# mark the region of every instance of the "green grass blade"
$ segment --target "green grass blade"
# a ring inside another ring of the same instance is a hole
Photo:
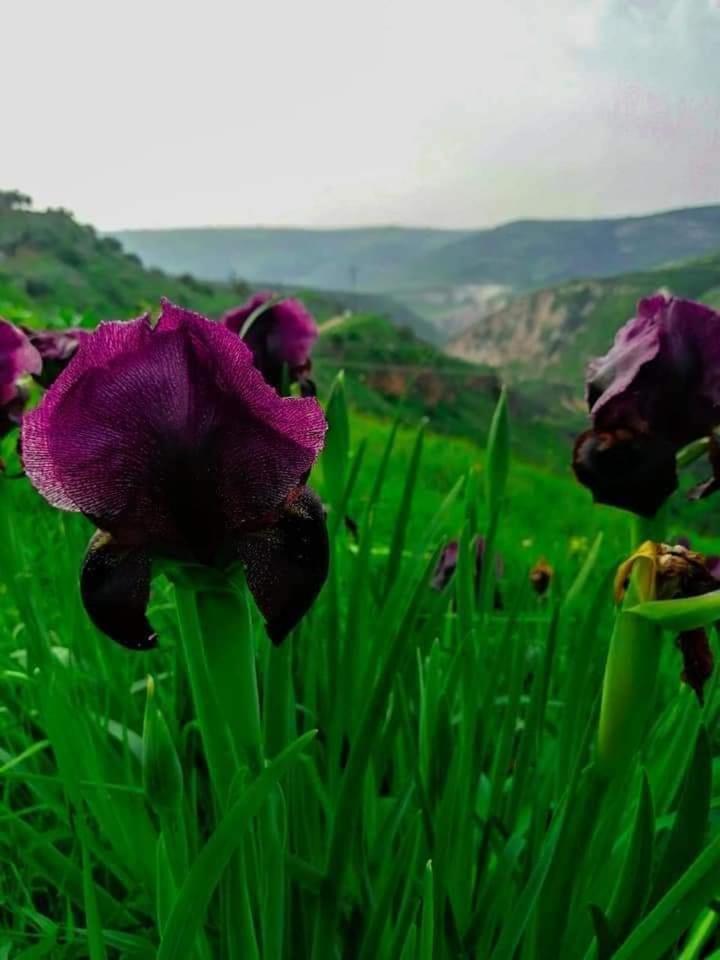
[[[613,960],[657,960],[669,950],[705,905],[709,903],[717,891],[720,866],[720,837],[716,837],[706,849],[627,939],[616,953]]]
[[[710,810],[712,779],[712,760],[709,740],[705,727],[700,726],[693,753],[688,765],[676,815],[655,880],[651,902],[656,902],[688,867],[703,848]]]
[[[498,512],[504,496],[509,471],[510,451],[510,430],[507,403],[507,390],[503,388],[497,403],[490,426],[487,444],[487,452],[485,470],[485,494],[490,518]]]
[[[643,772],[636,815],[625,859],[608,910],[608,921],[613,934],[613,943],[617,944],[623,941],[632,927],[642,916],[649,896],[652,874],[655,824],[651,789],[646,774]]]
[[[301,737],[288,747],[264,769],[257,779],[247,786],[218,825],[193,864],[173,906],[156,960],[180,960],[187,945],[192,943],[202,926],[209,901],[231,856],[242,841],[250,821],[260,810],[276,784],[315,737],[315,731],[311,731]]]

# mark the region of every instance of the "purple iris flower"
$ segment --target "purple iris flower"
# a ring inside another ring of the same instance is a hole
[[[35,377],[43,386],[49,387],[66,367],[77,351],[82,338],[89,336],[89,331],[78,328],[72,328],[60,330],[37,330],[23,326],[23,331],[39,353],[42,360],[42,371]]]
[[[299,382],[302,395],[309,396],[315,395],[315,386],[309,375],[311,368],[310,352],[319,333],[314,318],[298,299],[279,300],[270,292],[262,292],[254,295],[243,305],[224,314],[222,321],[227,327],[243,339],[252,352],[255,365],[269,383],[279,390],[283,383],[283,370],[287,369],[290,382]]]
[[[454,576],[458,562],[459,544],[457,540],[451,540],[445,546],[441,552],[432,577],[431,584],[434,590],[442,591],[446,588]],[[479,588],[487,547],[486,539],[482,536],[477,536],[474,543],[475,549],[475,589]],[[495,571],[497,578],[501,578],[504,571],[504,561],[498,553],[495,558]],[[494,598],[494,605],[496,609],[502,609],[503,603],[499,592],[496,587]]]
[[[0,319],[0,436],[7,434],[11,429],[19,424],[27,398],[27,392],[19,382],[23,376],[40,373],[42,362],[40,355],[23,331],[7,321]]]
[[[592,491],[595,500],[651,517],[677,487],[676,452],[696,439],[710,435],[720,421],[720,314],[706,306],[692,301],[656,295],[639,301],[636,316],[620,329],[608,354],[589,363],[587,374],[587,398],[593,427],[579,436],[575,444],[573,465],[577,478]]]
[[[161,558],[225,569],[240,562],[273,642],[281,642],[309,608],[327,578],[328,546],[323,505],[304,483],[323,444],[326,422],[314,399],[280,397],[261,377],[246,346],[224,326],[164,301],[157,326],[146,316],[127,322],[106,322],[82,340],[73,360],[46,393],[40,405],[23,419],[23,463],[31,481],[52,506],[85,514],[98,527],[84,562],[80,587],[87,612],[98,628],[123,645],[142,650],[154,645],[157,639],[146,617],[153,558]]]

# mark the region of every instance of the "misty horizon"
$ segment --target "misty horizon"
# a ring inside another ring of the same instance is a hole
[[[589,217],[549,216],[545,217],[521,216],[484,225],[465,227],[456,227],[440,224],[401,222],[386,222],[352,223],[332,225],[294,223],[276,224],[270,222],[186,224],[147,226],[139,227],[130,225],[100,230],[105,234],[114,234],[162,231],[225,230],[261,230],[283,232],[297,231],[322,232],[348,232],[360,230],[409,230],[457,233],[471,233],[498,229],[515,224],[538,223],[572,223],[611,222],[623,220],[648,219],[688,211],[698,211],[720,207],[720,196],[716,202],[700,203],[634,212],[619,213]]]
[[[716,158],[720,152],[720,5],[714,0],[558,0],[549,8],[527,0],[512,4],[451,0],[441,10],[431,2],[369,0],[363,6],[319,0],[307,5],[211,2],[202,8],[180,8],[166,0],[147,6],[133,0],[121,7],[76,0],[44,11],[41,31],[32,5],[8,0],[15,37],[31,37],[33,56],[44,70],[27,70],[26,43],[7,44],[0,65],[2,89],[17,91],[5,104],[4,128],[23,132],[7,139],[0,154],[0,183],[21,186],[42,206],[64,206],[102,230],[255,224],[325,228],[400,223],[470,231],[521,219],[602,219],[710,204],[720,200]]]

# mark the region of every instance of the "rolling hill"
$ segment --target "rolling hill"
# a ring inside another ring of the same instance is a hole
[[[420,291],[440,291],[463,286],[502,287],[515,291],[526,291],[579,276],[610,276],[720,250],[720,205],[665,212],[647,216],[591,220],[520,220],[489,229],[456,231],[391,227],[333,230],[242,228],[149,230],[123,230],[114,235],[147,264],[175,273],[190,272],[207,279],[224,280],[236,276],[248,281],[282,283],[314,287],[382,291],[415,295]]]
[[[252,288],[240,280],[221,283],[198,279],[190,273],[171,275],[155,267],[145,267],[136,254],[127,252],[115,237],[100,235],[90,226],[79,223],[64,209],[32,210],[29,199],[13,192],[0,192],[0,314],[23,308],[33,309],[51,321],[61,312],[88,315],[89,321],[113,317],[127,317],[157,306],[160,297],[165,296],[213,317],[247,298]],[[432,338],[434,330],[408,307],[379,294],[344,293],[328,290],[321,293],[305,288],[275,286],[291,295],[300,294],[321,321],[346,310],[377,313],[388,317],[398,326],[411,328],[419,335]]]
[[[102,319],[135,316],[147,309],[155,310],[162,295],[213,317],[248,297],[251,288],[242,283],[224,284],[197,280],[190,275],[170,276],[156,268],[146,269],[135,255],[126,253],[117,239],[99,236],[93,228],[77,223],[66,210],[36,211],[0,192],[0,316],[34,324],[91,326]],[[340,368],[347,368],[347,389],[354,404],[368,411],[391,417],[402,403],[410,418],[429,416],[437,429],[481,438],[499,391],[497,375],[448,356],[416,335],[424,326],[411,310],[380,295],[275,287],[290,295],[299,295],[319,321],[322,332],[315,351],[315,372],[322,390],[327,389]]]
[[[139,256],[145,263],[174,273],[191,272],[200,277],[220,281],[236,277],[259,283],[278,283],[328,289],[383,291],[393,288],[399,271],[406,268],[419,257],[432,255],[444,246],[465,236],[463,232],[395,227],[335,229],[272,228],[251,227],[247,228],[200,228],[149,230],[123,230],[113,234],[126,248]]]
[[[720,308],[720,253],[702,258],[609,278],[571,281],[518,297],[502,309],[492,312],[449,342],[445,350],[451,356],[502,369],[507,376],[525,381],[542,377],[544,384],[581,384],[587,359],[607,351],[619,326],[633,314],[638,299],[659,290],[702,301]]]

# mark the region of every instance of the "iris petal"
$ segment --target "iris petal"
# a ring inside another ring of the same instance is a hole
[[[274,302],[274,294],[262,291],[250,298],[245,304],[226,313],[222,319],[223,324],[235,333],[242,335],[244,341],[252,352],[254,364],[262,373],[267,382],[279,390],[283,380],[283,368],[287,366],[291,381],[299,381],[303,396],[315,396],[314,383],[306,377],[311,368],[310,353],[319,331],[313,317],[299,300],[288,298]],[[248,327],[248,322],[255,313],[255,318]],[[267,308],[258,312],[267,303]]]
[[[91,539],[82,567],[80,582],[82,600],[87,613],[97,628],[119,644],[134,650],[147,650],[156,646],[157,637],[145,615],[150,593],[151,564],[149,558],[141,551],[119,546],[108,533],[98,531]]]
[[[574,449],[573,468],[578,480],[590,489],[596,502],[628,510],[643,516],[652,517],[667,498],[678,486],[674,446],[660,437],[623,430],[602,432],[590,430],[578,436]]]
[[[279,520],[268,528],[242,537],[238,544],[239,557],[244,566],[248,585],[265,620],[267,633],[274,645],[281,643],[312,605],[327,577],[329,562],[329,548],[324,509],[319,498],[308,487],[302,487],[289,497],[281,512]]]
[[[214,518],[209,534],[217,534],[217,528],[256,529],[266,525],[314,462],[322,444],[326,424],[320,406],[312,399],[282,398],[264,382],[244,344],[225,327],[165,302],[160,320],[154,329],[147,318],[121,323],[105,323],[82,341],[74,358],[35,410],[23,419],[24,464],[32,482],[53,506],[85,513],[100,528],[119,535],[124,542],[144,541],[151,552],[190,554],[203,563],[209,557],[187,548],[187,528],[193,515]]]

